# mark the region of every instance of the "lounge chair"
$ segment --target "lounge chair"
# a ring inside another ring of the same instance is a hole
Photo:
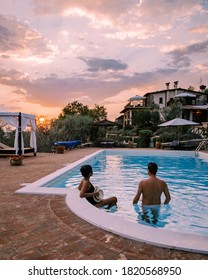
[[[181,146],[180,141],[176,140],[171,141],[173,142],[165,143],[161,143],[162,150],[163,149],[167,148],[172,149],[181,149]]]
[[[6,145],[1,142],[0,143],[0,147],[1,151],[3,149],[13,149],[13,148]]]
[[[115,142],[113,141],[102,141],[101,143],[100,141],[100,146],[103,147],[107,148],[110,147],[114,147],[115,146]]]
[[[194,140],[188,140],[187,142],[182,144],[182,149],[189,150],[195,150],[196,149],[198,145],[196,141]]]
[[[54,147],[59,146],[63,146],[67,149],[73,150],[72,149],[76,148],[81,145],[81,140],[74,140],[72,141],[59,141],[53,142],[53,147],[56,146]]]
[[[91,142],[87,142],[85,143],[81,143],[80,147],[83,148],[88,147],[92,147],[93,143]]]

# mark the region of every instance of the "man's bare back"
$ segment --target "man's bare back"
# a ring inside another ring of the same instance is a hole
[[[165,190],[166,184],[163,180],[161,180],[155,177],[151,178],[141,181],[140,184],[142,188],[143,197],[142,198],[142,203],[145,205],[154,205],[161,204],[161,196],[164,190]]]
[[[142,193],[142,204],[145,205],[156,205],[161,204],[161,196],[163,192],[165,196],[165,199],[164,204],[170,203],[169,202],[171,198],[166,182],[156,177],[157,167],[158,166],[154,163],[149,163],[148,166],[148,172],[149,178],[147,179],[142,180],[139,184],[137,193],[133,200],[133,204],[137,203],[139,200]]]

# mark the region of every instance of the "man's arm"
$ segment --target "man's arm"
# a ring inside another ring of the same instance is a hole
[[[140,182],[139,186],[138,184],[138,189],[136,194],[133,200],[133,204],[139,203],[138,202],[142,193],[142,184],[141,183],[143,182]]]
[[[168,204],[170,202],[171,198],[168,188],[167,184],[165,183],[164,191],[165,199],[164,204]]]

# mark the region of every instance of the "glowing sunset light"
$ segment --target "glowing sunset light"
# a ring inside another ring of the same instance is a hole
[[[45,120],[45,118],[44,117],[40,117],[39,120],[40,124],[43,124]]]
[[[174,81],[179,81],[179,86],[187,89],[190,85],[199,91],[199,81],[208,86],[208,58],[207,54],[208,48],[207,30],[208,6],[206,0],[184,1],[182,5],[180,0],[171,1],[167,0],[131,0],[127,1],[95,0],[88,1],[76,0],[52,0],[44,1],[40,0],[32,1],[22,0],[19,6],[19,1],[7,0],[2,0],[0,18],[0,55],[1,59],[0,68],[0,111],[21,111],[39,116],[43,113],[50,118],[57,117],[67,104],[76,100],[92,108],[96,104],[105,106],[107,110],[109,119],[114,120],[126,104],[129,98],[137,94],[142,95],[150,91],[157,91],[165,89],[165,83],[169,80],[172,86]]]

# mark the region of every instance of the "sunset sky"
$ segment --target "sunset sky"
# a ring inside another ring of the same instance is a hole
[[[56,117],[61,113],[61,109],[69,103],[77,100],[91,108],[96,104],[103,105],[107,108],[108,118],[113,120],[117,117],[129,98],[137,94],[142,95],[151,91],[164,90],[166,82],[170,82],[170,88],[173,88],[173,81],[179,81],[179,87],[187,88],[191,85],[198,91],[200,83],[208,85],[208,0],[94,0],[1,0],[0,17],[0,111],[7,112],[17,111],[50,117]]]

